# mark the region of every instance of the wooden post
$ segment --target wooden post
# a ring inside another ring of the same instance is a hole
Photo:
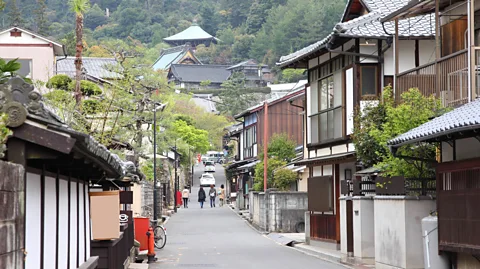
[[[475,38],[474,34],[475,28],[474,21],[475,17],[474,0],[469,0],[467,10],[468,8],[468,60],[469,79],[468,96],[468,102],[475,98],[476,88],[476,65],[475,60],[476,52],[475,41],[474,43]]]
[[[267,180],[268,172],[267,174],[268,160],[268,104],[265,100],[264,105],[264,126],[263,130],[264,134],[263,144],[264,150],[264,191],[268,190],[267,189]]]
[[[394,98],[396,95],[397,90],[398,92],[397,77],[397,76],[399,72],[399,38],[398,23],[398,19],[395,19],[395,29],[394,48],[394,59],[395,64],[394,69],[395,67],[394,74],[394,83],[393,87],[394,93]]]
[[[441,40],[440,33],[441,31],[440,26],[439,5],[439,0],[436,0],[435,7],[435,52],[436,56],[435,63],[435,74],[436,72],[435,81],[436,97],[440,99],[440,85],[441,83],[440,66],[437,61],[441,58]],[[443,99],[442,102],[443,104]]]

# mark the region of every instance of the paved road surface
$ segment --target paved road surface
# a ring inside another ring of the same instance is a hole
[[[217,203],[217,208],[211,208],[207,204],[202,210],[197,202],[197,195],[199,182],[198,178],[203,170],[203,166],[195,166],[194,185],[192,189],[191,202],[188,209],[181,208],[167,223],[168,240],[165,248],[157,251],[158,262],[149,266],[154,269],[185,268],[225,268],[234,269],[257,268],[266,269],[270,268],[283,269],[317,268],[326,269],[340,269],[344,267],[326,262],[280,245],[261,235],[248,226],[239,216],[226,206],[219,208]],[[217,165],[215,174],[217,187],[225,183],[225,175],[221,165]]]

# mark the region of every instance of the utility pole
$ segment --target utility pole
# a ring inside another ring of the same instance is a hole
[[[267,180],[268,172],[267,174],[268,160],[268,112],[268,104],[265,100],[264,105],[264,129],[263,127],[264,135],[263,143],[264,149],[264,191],[268,190],[267,189]]]
[[[158,200],[157,195],[157,185],[156,164],[156,148],[157,150],[156,141],[156,112],[157,108],[155,106],[154,110],[153,129],[153,141],[154,145],[153,154],[153,175],[154,179],[153,194],[153,216],[154,222],[156,225],[158,215],[157,208],[157,204]]]
[[[175,168],[174,173],[174,208],[174,212],[177,212],[177,194],[178,188],[177,184],[178,180],[177,175],[177,140],[175,140],[174,157],[175,161],[174,168]]]

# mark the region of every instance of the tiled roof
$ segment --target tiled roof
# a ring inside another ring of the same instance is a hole
[[[229,67],[225,65],[196,65],[176,64],[172,64],[170,72],[174,76],[177,81],[184,82],[190,82],[199,83],[208,80],[212,83],[222,83],[227,80],[230,76],[231,72],[225,68]]]
[[[184,55],[191,49],[191,46],[187,44],[183,45],[182,45],[162,50],[159,57],[151,67],[155,70],[164,70],[168,69],[171,65],[172,64],[176,64],[180,60],[181,60]]]
[[[121,77],[121,75],[117,73],[109,71],[113,67],[119,64],[116,62],[115,58],[104,58],[82,57],[83,67],[88,75],[90,75],[96,78],[107,79],[117,79]],[[65,74],[70,76],[74,76],[76,71],[74,62],[76,57],[68,57],[65,59],[57,60],[57,73],[61,74]]]
[[[394,33],[394,22],[388,22],[383,25],[380,21],[382,18],[395,11],[408,3],[408,0],[363,0],[369,11],[369,13],[349,21],[336,24],[331,34],[317,42],[291,54],[281,57],[277,65],[282,67],[297,61],[308,56],[324,47],[330,40],[332,36],[337,35],[354,38],[357,37],[383,38],[388,36]],[[405,19],[399,21],[399,28],[400,36],[405,37],[411,36],[418,37],[429,37],[435,35],[434,23],[435,23],[433,14]]]
[[[240,63],[234,65],[227,68],[229,70],[235,69],[242,66],[260,66],[255,60],[251,59],[244,61]],[[261,64],[262,67],[268,67],[267,65]]]
[[[189,40],[202,40],[215,39],[215,37],[214,37],[201,28],[198,24],[194,23],[190,26],[190,27],[181,32],[166,38],[163,39],[166,41],[170,41]]]
[[[428,140],[449,134],[466,130],[480,129],[480,98],[434,119],[415,128],[389,141],[388,144],[395,147],[398,147],[405,144],[409,144]]]

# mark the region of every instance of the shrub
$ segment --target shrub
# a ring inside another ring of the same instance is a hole
[[[274,172],[274,187],[279,189],[285,191],[289,190],[292,184],[296,182],[297,178],[297,173],[285,168],[283,168]]]
[[[81,90],[82,94],[85,96],[99,95],[102,94],[102,91],[100,87],[94,83],[89,81],[83,80],[80,82]],[[69,89],[70,91],[74,91],[75,89],[76,81],[71,81],[69,85]]]
[[[99,112],[102,111],[103,105],[99,100],[87,99],[83,100],[82,101],[82,110],[87,114],[94,114]]]
[[[60,74],[54,76],[48,80],[47,85],[48,88],[52,89],[69,90],[69,85],[72,81],[72,79],[66,75],[62,74]]]

